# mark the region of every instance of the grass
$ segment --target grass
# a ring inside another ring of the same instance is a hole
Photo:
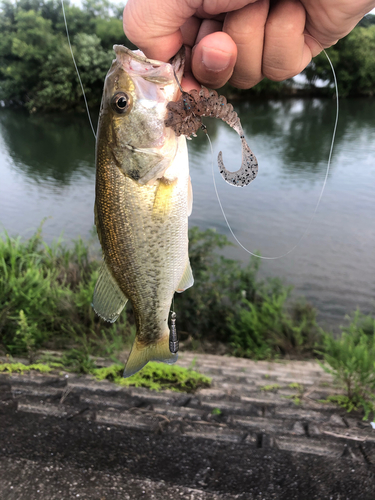
[[[304,390],[304,386],[302,384],[293,382],[295,383],[292,383],[288,384],[288,388],[296,390],[299,392],[303,392]]]
[[[349,396],[343,395],[332,395],[327,397],[327,402],[336,404],[342,408],[343,408],[349,413],[353,411],[360,411],[363,409],[362,404],[358,401],[356,401],[352,398],[347,397]],[[367,420],[369,415],[370,414],[366,415],[365,416],[365,420]],[[373,408],[369,408],[370,412],[372,410],[373,412]]]
[[[262,280],[258,278],[259,260],[251,258],[247,266],[219,255],[221,250],[230,244],[226,237],[211,230],[201,231],[194,227],[189,234],[189,253],[195,279],[194,287],[175,297],[175,307],[178,317],[178,328],[181,340],[191,338],[190,346],[204,346],[206,341],[224,343],[229,354],[256,359],[300,358],[317,356],[325,370],[333,376],[337,385],[345,388],[345,398],[332,395],[336,403],[350,411],[360,408],[366,419],[374,411],[375,397],[375,318],[355,313],[347,327],[343,328],[341,337],[337,338],[318,327],[315,309],[302,300],[292,301],[292,289],[277,279]],[[0,239],[0,352],[11,355],[27,355],[31,364],[40,358],[38,354],[41,348],[66,349],[62,360],[47,360],[45,364],[60,363],[67,369],[100,377],[105,375],[95,365],[93,359],[97,356],[105,356],[116,364],[106,376],[121,383],[156,388],[172,387],[188,391],[206,382],[196,379],[193,370],[188,371],[189,377],[177,367],[151,364],[127,381],[121,378],[118,360],[120,352],[131,345],[135,335],[134,321],[131,310],[127,309],[114,324],[108,324],[95,315],[91,303],[100,264],[98,257],[93,255],[89,245],[78,239],[68,248],[61,239],[48,246],[42,239],[42,223],[33,236],[26,241],[11,237],[5,232]],[[271,384],[261,390],[278,390],[278,384]],[[297,393],[293,398],[300,399],[301,388],[296,384]]]
[[[260,260],[253,256],[245,267],[237,261],[223,257],[219,252],[231,243],[226,238],[212,230],[201,231],[194,227],[189,233],[189,254],[195,280],[194,286],[183,293],[176,296],[175,303],[180,329],[196,339],[223,342],[229,347],[229,352],[233,355],[255,359],[273,359],[285,355],[297,357],[312,356],[319,343],[321,334],[316,322],[316,310],[302,300],[297,302],[291,300],[292,287],[285,286],[279,279],[259,280],[258,275]]]
[[[24,241],[19,238],[11,238],[6,232],[0,239],[0,349],[12,355],[28,354],[30,361],[34,360],[38,349],[43,347],[64,348],[68,345],[77,345],[80,350],[91,350],[90,354],[114,356],[116,350],[124,347],[133,334],[131,326],[124,315],[112,326],[96,316],[91,306],[93,291],[98,275],[100,261],[91,256],[90,246],[77,239],[70,248],[65,247],[61,239],[49,246],[42,239],[42,224],[29,240]]]
[[[122,376],[124,369],[124,365],[111,365],[110,367],[93,370],[92,373],[98,380],[109,380],[123,386],[145,387],[157,391],[168,389],[175,391],[191,393],[200,388],[211,386],[211,379],[193,370],[173,365],[168,365],[163,363],[149,362],[142,370],[131,377],[124,379]]]
[[[357,310],[351,319],[349,326],[343,329],[341,338],[335,339],[332,335],[324,334],[323,350],[318,352],[324,359],[320,363],[323,369],[334,377],[335,382],[345,390],[345,396],[339,395],[333,395],[328,398],[331,402],[335,402],[349,412],[360,409],[364,411],[364,419],[368,419],[371,413],[374,417],[375,403],[375,318],[363,315]]]
[[[71,348],[66,361],[79,366],[84,374],[91,369],[90,356],[107,356],[114,361],[118,361],[118,352],[130,346],[135,334],[132,313],[128,308],[112,326],[96,316],[91,305],[93,292],[101,262],[93,256],[89,245],[78,239],[68,248],[61,239],[48,246],[42,239],[43,222],[34,235],[26,241],[4,234],[0,241],[0,350],[13,355],[27,355],[32,363],[41,348]],[[190,245],[189,252],[195,278],[195,285],[184,293],[176,295],[175,302],[181,339],[188,337],[192,338],[191,345],[203,345],[205,341],[224,342],[231,354],[258,359],[311,354],[318,338],[314,310],[306,304],[297,303],[286,306],[291,290],[278,280],[261,281],[257,277],[259,261],[253,257],[245,267],[238,262],[219,255],[218,251],[230,244],[226,237],[211,230],[203,231],[193,227],[189,235]]]
[[[16,362],[18,363],[6,363],[0,364],[0,372],[5,373],[19,373],[24,374],[22,373],[33,371],[37,371],[41,373],[49,373],[54,369],[51,366],[41,363],[26,365],[22,363]]]
[[[261,390],[265,392],[275,392],[281,389],[281,385],[277,384],[270,384],[268,385],[267,385],[260,387]]]
[[[294,404],[298,406],[302,404],[302,395],[297,394],[293,394],[295,395],[281,396],[285,399],[288,399],[292,400]]]
[[[114,364],[108,367],[102,368],[97,368],[93,360],[85,373],[93,375],[98,380],[107,380],[119,385],[124,386],[144,387],[156,391],[165,390],[167,389],[178,392],[194,393],[198,388],[209,387],[211,384],[211,379],[191,369],[168,365],[163,363],[150,362],[139,372],[129,378],[125,379],[122,376],[124,369],[124,365],[120,364]],[[6,363],[0,364],[0,373],[22,373],[36,371],[43,373],[49,373],[56,369],[63,370],[72,371],[72,365],[63,363],[65,359],[64,355],[59,362],[40,363],[27,365],[20,363]]]

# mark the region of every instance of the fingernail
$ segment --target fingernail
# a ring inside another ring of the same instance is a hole
[[[210,71],[219,72],[227,69],[231,61],[232,53],[208,47],[202,46],[202,62],[206,69]]]

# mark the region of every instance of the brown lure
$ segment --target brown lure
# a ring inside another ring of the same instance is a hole
[[[165,125],[172,128],[177,136],[184,135],[188,137],[195,134],[196,131],[203,126],[201,116],[220,118],[235,130],[239,134],[242,145],[242,163],[240,169],[234,172],[230,172],[225,168],[222,157],[222,151],[218,155],[218,163],[221,174],[225,181],[237,187],[243,187],[251,182],[256,177],[258,170],[258,165],[257,160],[246,142],[240,120],[232,105],[228,103],[224,96],[218,96],[217,92],[206,88],[202,86],[200,92],[194,89],[190,93],[185,92],[181,89],[182,94],[178,101],[172,101],[167,104],[168,115],[165,121]]]

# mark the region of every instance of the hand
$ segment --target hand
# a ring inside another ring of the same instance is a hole
[[[375,0],[151,0],[128,0],[124,13],[124,30],[129,39],[135,44],[150,58],[167,61],[174,56],[184,43],[187,48],[187,60],[183,85],[184,89],[199,88],[201,83],[211,88],[222,87],[227,81],[239,88],[250,88],[266,77],[272,80],[281,81],[299,74],[322,49],[333,45],[351,31],[363,16],[375,6]]]

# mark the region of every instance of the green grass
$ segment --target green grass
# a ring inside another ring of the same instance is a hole
[[[294,394],[294,395],[281,396],[285,399],[288,399],[293,401],[294,404],[298,406],[302,404],[302,395],[298,394]]]
[[[149,362],[141,371],[128,378],[124,379],[122,376],[124,369],[124,365],[111,365],[110,367],[92,370],[92,374],[99,380],[110,380],[117,384],[124,386],[146,387],[146,388],[157,391],[168,389],[173,391],[186,392],[195,392],[198,388],[209,387],[211,383],[211,379],[193,370],[177,366],[154,362]]]
[[[67,248],[61,239],[48,246],[42,239],[42,223],[34,235],[27,241],[10,237],[6,232],[0,239],[0,349],[12,355],[28,355],[30,362],[34,361],[40,348],[70,348],[66,362],[79,367],[81,372],[86,373],[92,368],[90,360],[92,356],[107,356],[115,362],[120,351],[130,346],[135,334],[131,309],[127,309],[113,325],[103,322],[92,310],[91,302],[100,264],[99,255],[93,255],[90,246],[79,239]],[[195,279],[194,287],[175,297],[175,306],[178,317],[178,328],[182,339],[189,336],[191,347],[203,345],[207,342],[224,342],[231,354],[257,359],[274,358],[285,355],[305,355],[311,352],[317,338],[314,309],[305,304],[299,303],[286,307],[292,288],[284,286],[279,280],[260,281],[257,277],[259,261],[253,257],[245,267],[240,262],[222,257],[218,252],[230,244],[226,237],[211,230],[202,231],[194,227],[189,234],[189,253]]]
[[[291,289],[277,279],[263,280],[258,279],[259,260],[253,257],[245,267],[240,262],[225,258],[219,252],[230,244],[226,237],[211,230],[201,231],[194,227],[189,234],[189,253],[195,279],[194,287],[175,297],[175,307],[178,318],[177,326],[181,339],[191,339],[190,346],[204,346],[207,341],[214,346],[217,341],[225,344],[230,354],[256,359],[277,359],[294,357],[319,356],[324,370],[333,375],[336,385],[345,388],[347,400],[336,401],[347,409],[362,408],[366,419],[373,410],[375,399],[375,319],[357,312],[339,339],[323,331],[317,326],[315,309],[302,300],[297,302],[292,300]],[[39,350],[44,348],[65,350],[61,363],[67,369],[81,373],[93,373],[96,369],[93,358],[103,356],[118,364],[119,353],[130,347],[135,335],[134,319],[130,309],[125,310],[114,324],[105,323],[93,311],[91,303],[100,264],[98,256],[93,253],[90,246],[79,239],[66,248],[61,239],[49,245],[42,240],[42,223],[35,234],[26,241],[11,237],[5,232],[0,239],[0,352],[12,355],[27,355],[31,364],[40,359]],[[166,387],[189,391],[206,382],[196,378],[192,370],[188,371],[189,377],[177,367],[149,364],[142,372],[125,381],[115,369],[107,375],[120,383],[160,389]],[[299,392],[292,398],[301,399],[302,389],[296,384],[288,386]],[[279,384],[271,384],[261,390],[279,390]],[[94,375],[102,376],[100,371]]]
[[[291,300],[292,287],[285,286],[279,279],[260,280],[257,276],[261,260],[253,256],[247,265],[243,266],[240,262],[224,257],[218,252],[231,244],[226,237],[211,230],[202,231],[194,227],[189,233],[189,254],[195,280],[194,286],[183,293],[176,296],[175,303],[180,329],[199,340],[218,341],[226,343],[230,348],[230,353],[237,356],[258,359],[273,359],[285,355],[301,357],[313,355],[313,351],[319,344],[321,334],[316,322],[316,310],[303,301],[295,302]]]
[[[288,384],[288,388],[296,390],[299,392],[303,392],[304,388],[304,386],[302,384],[293,382],[295,383],[292,383]]]
[[[323,369],[334,377],[334,381],[346,391],[345,396],[330,396],[329,400],[336,403],[350,411],[361,409],[364,413],[364,419],[368,419],[370,415],[374,413],[375,403],[375,319],[371,316],[363,316],[358,310],[351,319],[349,326],[343,329],[342,336],[336,340],[332,335],[324,334],[323,350],[318,352],[324,360],[320,363]]]
[[[51,366],[41,363],[26,365],[19,363],[6,363],[0,364],[0,372],[5,373],[21,373],[32,371],[37,371],[41,373],[49,373],[54,369]]]
[[[150,362],[139,372],[129,378],[125,379],[122,376],[124,369],[124,365],[120,364],[114,364],[108,367],[98,369],[92,360],[92,363],[85,373],[92,375],[98,380],[107,380],[119,385],[124,386],[144,387],[156,391],[164,390],[168,389],[173,391],[180,392],[192,393],[200,388],[209,387],[211,384],[211,379],[193,370],[184,368],[177,366],[173,366],[162,363]],[[22,373],[36,371],[43,373],[49,373],[57,369],[61,372],[62,369],[72,372],[72,365],[64,365],[64,356],[60,362],[41,363],[26,365],[22,363],[6,363],[0,364],[0,373]]]
[[[29,240],[24,241],[19,238],[12,238],[5,232],[0,239],[0,349],[12,355],[28,355],[30,361],[34,361],[37,352],[41,347],[65,348],[70,345],[97,355],[105,355],[111,358],[127,343],[133,333],[125,314],[113,325],[108,324],[95,315],[91,305],[93,292],[101,261],[92,257],[89,245],[78,239],[68,248],[59,240],[48,246],[42,239],[42,224]]]
[[[281,385],[277,384],[268,384],[270,385],[265,385],[261,387],[260,386],[260,390],[264,391],[265,392],[275,392],[281,389]]]

